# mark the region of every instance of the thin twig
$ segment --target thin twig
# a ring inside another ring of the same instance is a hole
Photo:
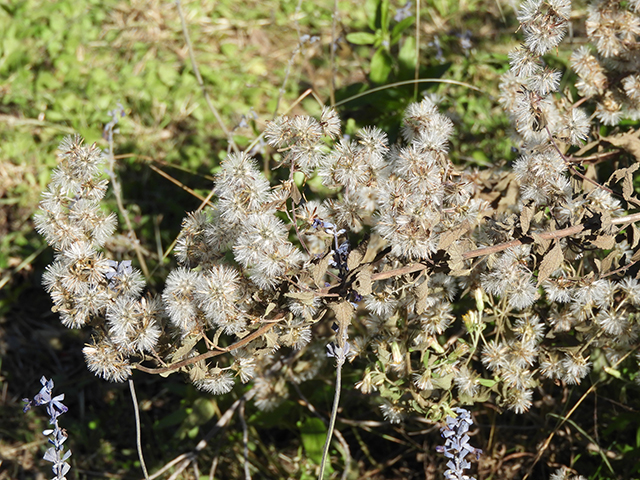
[[[183,33],[188,49],[193,70],[206,102],[209,108],[215,116],[217,121],[233,150],[238,153],[239,149],[234,140],[232,135],[226,127],[219,112],[213,104],[207,91],[202,78],[196,61],[194,52],[186,24],[185,18],[181,6],[180,0],[176,0],[176,4],[182,27]]]
[[[151,368],[140,365],[141,364],[131,365],[135,368],[146,373],[153,374],[161,374],[176,371],[184,367],[206,359],[221,355],[237,349],[243,346],[264,334],[274,327],[276,323],[274,322],[265,325],[228,347],[224,348],[218,347],[218,350],[209,351],[200,355],[177,362],[168,367],[160,368]]]
[[[154,171],[171,182],[190,194],[199,200],[204,204],[208,204],[209,206],[213,206],[207,199],[199,194],[189,187],[185,185],[173,177],[154,165],[150,164],[148,166]]]
[[[421,4],[420,0],[416,0],[416,14],[415,45],[415,61],[414,78],[415,82],[414,87],[414,101],[417,101],[418,95],[418,87],[419,73],[420,59],[419,55],[420,49],[420,10]]]
[[[349,446],[341,432],[334,428],[334,433],[344,450],[345,460],[345,467],[340,480],[346,480],[348,477],[352,458]],[[324,424],[328,426],[329,423],[327,419],[318,412],[314,405],[310,403],[308,399],[304,395],[296,383],[292,381],[292,385],[300,398],[299,402],[309,410],[317,417],[322,420]]]
[[[298,97],[287,109],[282,115],[286,115],[305,98],[310,94],[314,94],[313,95],[315,99],[316,97],[312,89],[309,88]],[[250,143],[245,150],[246,152],[250,152],[260,141],[264,136],[264,131]],[[321,106],[323,104],[319,102]]]
[[[317,480],[323,480],[325,468],[333,432],[337,416],[339,403],[341,392],[341,371],[343,362],[337,356],[335,392],[334,395],[332,410],[325,442],[323,449],[320,472]]]
[[[141,428],[139,410],[138,403],[133,380],[131,377],[128,381],[129,384],[130,392],[134,409],[135,424],[136,430],[136,445],[139,459],[144,476],[145,480],[150,480],[144,459],[141,442]]]
[[[242,428],[243,434],[243,448],[244,470],[245,480],[251,480],[251,477],[249,469],[249,462],[248,433],[248,429],[246,421],[244,417],[244,412],[245,403],[244,399],[240,404],[239,408],[238,413]]]
[[[177,480],[177,479],[184,470],[186,470],[191,463],[191,459],[182,462],[176,469],[169,478],[168,480]]]
[[[149,280],[150,274],[144,257],[140,248],[140,244],[129,218],[128,212],[125,208],[122,199],[122,191],[120,183],[116,173],[114,151],[113,132],[112,127],[108,134],[109,149],[108,154],[110,175],[114,194],[118,208],[125,221],[139,264],[146,279]]]
[[[347,103],[354,100],[373,93],[387,89],[398,87],[398,86],[409,85],[417,83],[437,83],[457,85],[466,87],[484,94],[490,96],[486,91],[467,83],[455,80],[448,79],[428,78],[421,79],[396,82],[371,89],[360,93],[335,103],[336,107]]]
[[[330,91],[330,105],[335,107],[335,76],[336,72],[335,57],[335,51],[337,47],[336,30],[337,19],[338,13],[338,0],[334,0],[332,20],[331,42],[330,47],[330,70],[331,74]]]
[[[240,405],[241,401],[249,399],[249,391],[244,396],[234,402],[218,420],[214,426],[195,447],[191,452],[181,454],[169,462],[151,476],[149,480],[153,480],[157,478],[175,465],[183,461],[187,465],[196,458],[200,451],[202,451],[207,445],[209,440],[211,440],[217,433],[228,425],[235,412]]]
[[[26,258],[14,269],[6,273],[0,280],[0,290],[8,283],[12,276],[20,271],[25,268],[33,262],[48,246],[45,242],[34,252]]]
[[[523,241],[520,239],[515,239],[507,242],[466,252],[462,254],[464,260],[490,255],[502,251],[522,245]],[[378,273],[371,275],[371,281],[388,279],[397,276],[417,272],[425,269],[429,266],[421,262],[396,269]],[[548,232],[536,233],[536,237],[545,240],[552,240],[562,238],[580,233],[585,229],[585,224],[581,224],[563,229]],[[628,224],[640,221],[640,213],[612,219],[611,223],[615,225]],[[336,286],[322,288],[321,292],[327,292]]]
[[[275,108],[273,114],[273,120],[277,117],[280,104],[286,90],[286,85],[288,81],[295,59],[300,52],[303,46],[302,38],[301,37],[298,22],[296,17],[295,22],[296,28],[298,35],[298,44],[295,49],[294,49],[285,69],[285,76],[283,80],[282,84],[280,88]],[[296,12],[300,12],[301,2],[302,0],[299,0]]]

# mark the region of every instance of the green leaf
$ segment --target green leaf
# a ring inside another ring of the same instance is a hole
[[[407,37],[404,42],[398,54],[398,61],[402,68],[412,72],[415,69],[416,59],[416,45],[414,37]]]
[[[621,379],[622,377],[621,372],[613,368],[605,366],[604,368],[603,366],[603,370],[610,375],[618,379]]]
[[[454,376],[454,374],[452,373],[439,378],[432,378],[432,384],[437,388],[447,391],[451,389]]]
[[[199,398],[194,401],[192,408],[186,410],[187,416],[183,421],[175,434],[177,438],[185,438],[185,436],[192,438],[191,435],[197,435],[198,431],[197,429],[211,420],[216,413],[217,407],[215,400],[204,398]]]
[[[360,45],[371,45],[375,42],[376,38],[374,34],[366,32],[355,32],[347,35],[346,37],[347,41],[353,44]]]
[[[153,428],[159,430],[167,428],[174,427],[181,424],[188,416],[187,408],[183,406],[173,411],[169,414],[158,420],[154,423]]]
[[[492,163],[491,161],[483,151],[479,150],[474,150],[471,155],[478,165],[487,167],[491,165]]]
[[[378,9],[380,4],[381,0],[367,0],[365,3],[364,8],[368,21],[368,25],[371,30],[376,30],[376,22]]]
[[[320,465],[322,458],[322,453],[327,431],[325,424],[319,419],[314,417],[312,418],[306,418],[298,423],[298,427],[300,431],[302,441],[306,454],[307,458],[311,459],[316,465]]]
[[[414,23],[415,19],[414,15],[404,19],[395,25],[392,31],[391,36],[391,43],[392,45],[398,42],[403,32]]]
[[[390,0],[382,0],[380,7],[380,26],[382,30],[385,34],[389,32],[390,16]]]
[[[388,52],[383,48],[379,48],[372,57],[371,64],[370,78],[372,82],[380,84],[385,83],[392,69],[392,59]]]
[[[481,378],[477,380],[479,384],[490,388],[494,386],[496,384],[496,380],[493,379]]]

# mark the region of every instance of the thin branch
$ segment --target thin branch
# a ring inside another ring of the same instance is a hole
[[[239,154],[239,149],[229,131],[226,127],[219,112],[213,104],[207,91],[200,73],[195,57],[193,48],[188,31],[180,0],[176,0],[176,4],[182,27],[183,33],[188,49],[193,70],[206,102],[209,108],[215,116],[218,123],[226,137],[230,145],[235,152]]]
[[[609,160],[609,157],[614,157],[619,155],[621,151],[619,150],[615,150],[606,152],[602,153],[599,153],[584,157],[568,156],[566,158],[567,161],[573,163],[588,163],[593,165],[604,162]]]
[[[193,451],[181,454],[169,462],[151,476],[149,480],[153,480],[157,478],[167,471],[173,466],[183,462],[187,465],[197,457],[198,453],[204,449],[212,438],[221,430],[227,426],[242,401],[246,401],[249,397],[249,391],[244,396],[234,402],[218,420],[214,426],[195,447]]]
[[[462,257],[466,260],[492,254],[522,245],[523,241],[520,239],[515,239],[507,242],[462,253]],[[417,272],[425,269],[429,266],[421,262],[403,267],[371,275],[371,281],[386,279],[405,274]],[[548,232],[537,233],[535,236],[543,240],[551,240],[558,239],[581,233],[585,228],[584,223],[567,228]],[[629,224],[640,221],[640,213],[612,219],[611,223],[615,225]],[[321,290],[328,291],[335,286],[333,286]]]
[[[414,89],[414,101],[417,101],[418,95],[418,87],[419,73],[420,59],[419,55],[420,49],[420,14],[421,4],[420,0],[416,0],[416,13],[415,44],[415,59],[414,82],[415,80]]]
[[[145,480],[150,480],[144,459],[141,442],[141,428],[139,410],[137,398],[134,383],[132,378],[129,378],[128,382],[129,384],[130,392],[134,409],[135,424],[136,430],[136,445],[139,459],[144,476]]]
[[[249,462],[248,433],[248,429],[246,421],[244,416],[245,412],[244,408],[246,403],[243,399],[240,404],[238,413],[242,428],[243,434],[243,448],[244,470],[245,480],[251,480],[251,477],[249,469]]]
[[[176,371],[184,367],[195,363],[199,361],[218,356],[237,349],[243,346],[266,333],[275,326],[276,322],[274,322],[263,326],[230,346],[225,348],[218,347],[218,350],[212,350],[194,357],[189,358],[179,362],[172,364],[168,367],[160,368],[151,368],[140,365],[141,364],[131,365],[136,369],[151,374],[161,374]]]
[[[344,360],[341,361],[340,356],[337,356],[336,369],[336,377],[335,390],[332,410],[325,442],[323,449],[320,472],[317,480],[323,480],[326,463],[337,416],[339,403],[341,392],[341,371]]]
[[[273,120],[277,117],[280,104],[286,90],[286,85],[288,81],[295,59],[302,49],[304,44],[301,37],[300,32],[298,20],[296,15],[295,21],[295,25],[298,37],[298,44],[295,49],[294,49],[285,69],[285,76],[283,80],[282,84],[280,88],[273,115]],[[302,0],[298,0],[298,4],[296,8],[296,13],[300,12]]]
[[[113,133],[113,124],[108,132],[108,136],[109,148],[108,155],[110,176],[114,194],[118,208],[125,221],[139,264],[146,279],[149,280],[150,274],[145,260],[140,247],[140,243],[137,237],[129,218],[128,211],[125,209],[122,198],[122,191],[120,183],[116,173],[115,164]]]
[[[463,86],[468,88],[490,96],[486,91],[467,83],[449,79],[429,78],[424,78],[424,79],[401,81],[378,87],[360,93],[335,103],[336,107],[347,103],[354,100],[373,93],[387,89],[398,87],[398,86],[409,85],[417,83],[436,83],[449,84]]]
[[[344,450],[345,462],[345,466],[340,480],[347,480],[352,459],[351,452],[349,446],[341,432],[338,430],[334,429],[334,433]],[[309,410],[325,424],[327,427],[329,423],[327,419],[318,412],[314,405],[310,403],[308,399],[304,395],[296,383],[292,381],[292,385],[300,398],[299,402]]]
[[[338,0],[334,0],[334,5],[333,9],[332,22],[331,41],[330,48],[330,70],[331,74],[330,91],[330,105],[335,107],[335,75],[336,71],[335,58],[335,51],[337,47],[336,30],[337,19],[338,11]]]
[[[204,204],[208,204],[208,205],[213,207],[213,204],[209,203],[207,199],[196,192],[192,189],[165,172],[154,165],[150,164],[148,166],[154,171],[171,182],[190,194],[199,200]]]
[[[310,94],[317,99],[316,95],[310,87],[298,97],[287,109],[282,115],[286,115],[305,98]],[[264,136],[264,130],[260,135],[253,140],[245,149],[246,152],[250,152],[260,141]],[[322,101],[318,103],[322,106]]]

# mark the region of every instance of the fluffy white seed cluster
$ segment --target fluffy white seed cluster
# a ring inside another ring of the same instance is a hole
[[[580,145],[588,136],[590,124],[587,114],[579,108],[558,101],[554,95],[558,90],[562,73],[543,64],[542,56],[559,45],[569,26],[571,4],[569,0],[528,0],[519,7],[518,18],[525,36],[525,44],[510,53],[511,70],[504,76],[501,86],[501,102],[511,117],[521,144],[522,155],[514,166],[522,191],[524,201],[533,201],[536,205],[560,202],[571,197],[571,187],[566,177],[567,167],[561,152],[565,145]]]
[[[94,343],[85,348],[84,352],[89,369],[99,376],[111,381],[123,381],[131,374],[128,356],[153,351],[161,334],[159,319],[162,307],[157,298],[141,298],[145,283],[140,272],[132,268],[129,261],[117,262],[106,258],[100,250],[116,229],[116,216],[112,213],[108,215],[101,211],[100,202],[107,190],[108,180],[101,177],[105,156],[95,145],[89,146],[83,145],[82,137],[76,136],[65,138],[60,145],[59,164],[52,174],[51,181],[43,195],[35,219],[37,228],[56,252],[53,263],[48,266],[42,281],[54,303],[53,310],[59,313],[62,323],[69,328],[80,328],[88,324],[95,327]]]
[[[482,287],[489,293],[506,298],[510,307],[514,309],[523,309],[533,304],[538,298],[537,287],[529,267],[531,250],[529,245],[525,245],[508,250],[495,261],[490,272],[483,275],[482,280]]]
[[[571,57],[571,65],[580,78],[576,86],[581,96],[595,100],[596,105],[595,114],[604,125],[615,126],[624,118],[635,120],[640,119],[640,97],[638,93],[638,78],[637,73],[640,66],[640,56],[638,52],[638,38],[640,34],[640,18],[636,2],[598,1],[588,5],[588,16],[585,24],[587,35],[595,47],[595,51],[585,46],[578,48]]]
[[[521,154],[510,172],[461,171],[449,161],[448,146],[454,123],[438,109],[437,99],[430,97],[406,107],[400,138],[394,145],[378,127],[367,127],[340,139],[340,122],[335,110],[324,108],[319,120],[307,116],[283,117],[267,125],[266,139],[277,151],[273,186],[248,153],[229,154],[216,176],[210,205],[185,217],[175,251],[179,266],[168,275],[161,299],[141,298],[145,282],[129,262],[109,261],[100,250],[115,228],[115,216],[102,214],[98,206],[108,183],[100,178],[102,153],[74,138],[62,145],[61,165],[42,201],[37,226],[56,250],[56,258],[43,279],[64,324],[75,327],[90,325],[96,329],[95,343],[83,349],[90,369],[109,380],[124,381],[131,373],[130,359],[147,360],[160,354],[167,363],[193,361],[184,367],[195,387],[215,395],[231,391],[238,376],[243,383],[254,380],[252,394],[258,409],[273,410],[288,396],[288,382],[300,383],[316,376],[326,359],[325,346],[315,339],[313,325],[331,309],[337,317],[354,311],[356,326],[349,339],[347,359],[369,361],[356,387],[364,393],[379,391],[386,400],[380,408],[387,421],[398,423],[412,410],[439,418],[443,395],[455,390],[462,402],[500,393],[500,403],[520,414],[532,406],[535,386],[543,379],[570,385],[579,384],[589,375],[594,348],[612,365],[637,346],[640,288],[635,278],[607,279],[605,272],[626,268],[639,244],[635,230],[627,234],[628,244],[610,221],[622,213],[621,204],[605,190],[569,180],[575,170],[568,161],[567,149],[582,145],[590,136],[591,120],[586,112],[560,93],[561,73],[548,67],[541,58],[559,45],[569,26],[570,4],[567,0],[528,0],[518,13],[525,43],[510,55],[511,71],[503,78],[501,102],[511,117]],[[631,104],[640,99],[640,76],[629,67],[634,64],[633,35],[619,32],[607,15],[623,20],[637,7],[599,1],[590,11],[591,33],[598,51],[582,47],[572,55],[580,94],[600,102],[591,108],[604,124],[632,114]],[[549,240],[540,234],[589,221],[602,226],[568,238]],[[471,250],[517,239],[524,243],[478,260],[465,257]],[[476,306],[457,319],[457,299],[470,294]],[[563,346],[562,333],[571,332],[579,346]],[[583,248],[590,243],[607,251],[605,259]],[[206,349],[208,359],[196,358]]]

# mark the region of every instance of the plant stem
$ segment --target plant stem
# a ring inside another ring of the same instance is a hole
[[[135,424],[136,430],[136,445],[139,458],[144,477],[147,480],[149,480],[149,477],[143,455],[141,441],[141,428],[139,410],[138,403],[133,380],[134,379],[130,378],[128,380],[130,391],[131,396],[134,409]]]

